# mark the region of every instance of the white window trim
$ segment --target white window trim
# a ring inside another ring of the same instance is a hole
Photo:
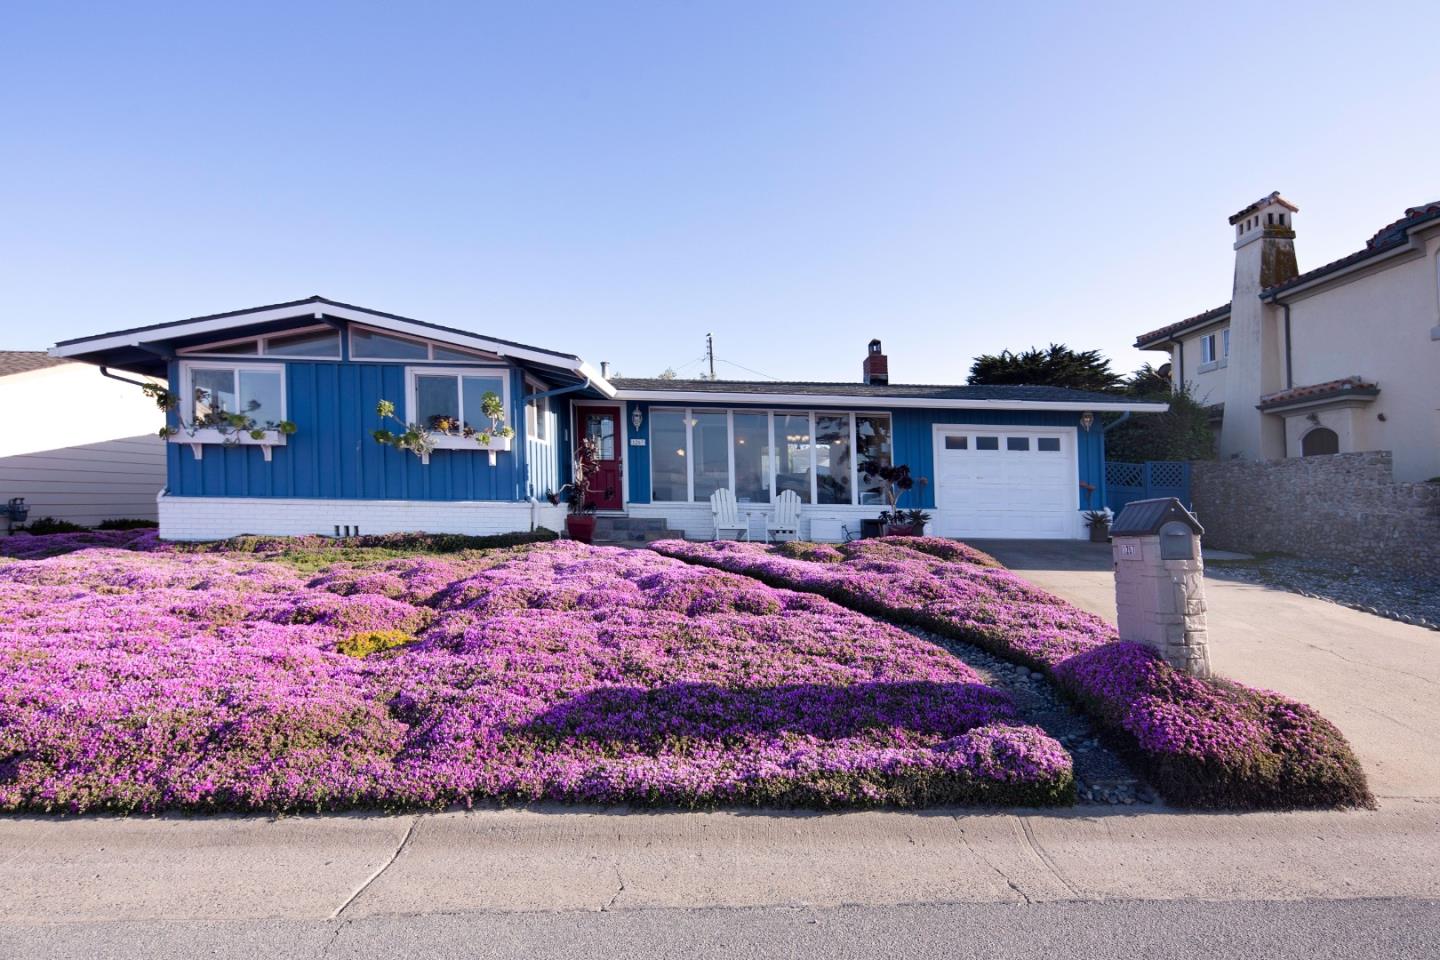
[[[511,420],[513,413],[510,397],[510,369],[505,367],[413,367],[407,366],[405,370],[406,384],[406,395],[405,422],[419,424],[417,382],[417,376],[453,376],[457,378],[457,388],[460,410],[464,409],[463,388],[463,378],[498,374],[502,386],[501,397],[502,406],[505,412],[505,425],[513,427]],[[481,445],[474,438],[436,434],[433,438],[435,449],[507,452],[513,448],[513,437],[492,436],[489,445]]]
[[[775,435],[775,419],[777,415],[805,416],[807,421],[809,459],[810,495],[805,507],[876,507],[884,504],[859,504],[859,483],[856,417],[883,417],[890,422],[893,461],[894,417],[892,412],[884,410],[856,410],[769,408],[727,408],[654,405],[649,408],[652,416],[658,412],[679,413],[685,426],[686,496],[685,501],[654,499],[654,443],[649,444],[649,466],[651,481],[651,503],[670,504],[708,503],[708,499],[699,502],[695,500],[693,422],[695,413],[726,413],[729,489],[735,490],[734,414],[764,414],[767,418],[767,441],[771,447],[769,477],[770,506],[776,501],[779,455]],[[818,504],[818,456],[816,438],[817,417],[849,417],[850,484],[851,502]]]
[[[1214,363],[1217,359],[1216,354],[1216,334],[1211,333],[1199,338],[1200,346],[1200,358],[1202,364]]]
[[[269,340],[282,339],[306,333],[315,333],[329,331],[336,333],[338,345],[340,332],[330,325],[319,324],[279,331],[263,336],[253,336],[229,339],[177,350],[177,355],[184,356],[211,357],[217,359],[232,358],[239,361],[264,360],[281,362],[289,360],[303,361],[341,362],[343,356],[301,355],[272,355],[268,354]],[[244,355],[213,353],[216,348],[251,342],[256,343],[257,353]]]
[[[218,369],[235,371],[237,398],[239,386],[238,375],[242,371],[278,374],[280,378],[280,414],[275,422],[287,421],[288,383],[283,365],[250,362],[251,358],[246,358],[240,362],[208,361],[181,361],[179,371],[180,393],[178,413],[183,419],[194,422],[194,396],[193,371],[200,369]],[[286,434],[268,429],[264,438],[257,440],[244,431],[222,432],[216,428],[199,429],[192,434],[183,429],[167,437],[169,442],[190,445],[196,460],[202,459],[203,445],[260,446],[267,462],[271,459],[271,449],[275,446],[286,446]]]
[[[357,363],[410,364],[423,363],[440,363],[449,365],[474,363],[480,365],[494,365],[501,361],[500,357],[486,354],[452,344],[362,324],[351,324],[347,332],[348,360]],[[354,349],[354,335],[356,330],[362,330],[366,332],[422,345],[427,349],[425,358],[371,357],[358,357]],[[461,353],[475,353],[474,361],[459,360],[449,357],[436,359],[434,354],[437,347],[441,349]]]
[[[535,410],[537,430],[531,431],[527,420],[526,425],[526,440],[549,446],[555,442],[554,433],[548,422],[550,411],[550,397],[546,396],[535,399],[534,394],[545,393],[549,388],[541,382],[525,376],[525,384],[527,388],[533,388],[533,393],[524,395],[524,408]],[[542,424],[546,433],[544,437],[537,435]]]

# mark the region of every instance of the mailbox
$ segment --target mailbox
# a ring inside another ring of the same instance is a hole
[[[1210,676],[1201,542],[1203,529],[1196,519],[1176,498],[1164,498],[1127,503],[1110,528],[1117,604],[1117,623],[1121,639],[1151,646],[1173,666],[1197,676]]]

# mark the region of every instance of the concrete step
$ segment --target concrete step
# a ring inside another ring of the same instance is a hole
[[[665,518],[652,518],[601,516],[596,518],[596,525],[594,539],[595,543],[625,543],[642,542],[646,543],[678,536],[676,532],[669,529]]]
[[[636,534],[647,531],[664,531],[668,529],[667,521],[663,518],[618,517],[609,516],[600,516],[596,518],[596,531],[604,530]]]
[[[659,540],[674,539],[680,536],[679,532],[668,530],[653,530],[630,533],[613,532],[602,537],[598,531],[593,541],[598,544],[631,543],[639,542],[648,543],[654,542]]]

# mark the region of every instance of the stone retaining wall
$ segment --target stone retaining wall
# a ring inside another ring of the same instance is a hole
[[[1392,453],[1384,451],[1258,461],[1197,461],[1192,464],[1192,501],[1209,545],[1223,549],[1319,556],[1369,565],[1433,580],[1440,579],[1440,483],[1394,482]]]

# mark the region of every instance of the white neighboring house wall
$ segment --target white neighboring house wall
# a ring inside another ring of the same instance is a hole
[[[564,529],[566,506],[539,502],[373,500],[339,499],[181,497],[160,495],[158,503],[161,536],[166,540],[207,541],[249,534],[283,536],[322,535],[333,536],[337,532],[363,535],[412,532],[461,534],[478,536],[530,531],[542,527],[559,532]]]
[[[0,430],[0,503],[22,496],[30,508],[29,520],[49,517],[87,525],[113,518],[157,519],[155,496],[166,484],[166,446],[157,434],[165,419],[153,400],[144,395],[140,387],[103,377],[93,365],[67,362],[0,376],[0,410],[4,410],[4,428]]]

